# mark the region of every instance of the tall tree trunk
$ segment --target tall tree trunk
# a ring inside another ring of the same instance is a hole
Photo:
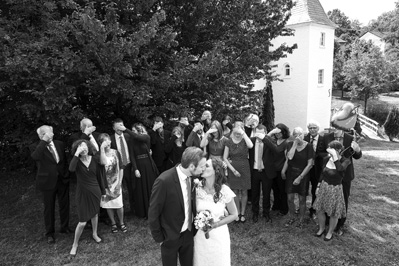
[[[266,81],[266,92],[264,93],[263,110],[263,123],[266,127],[268,132],[272,130],[274,127],[274,121],[275,115],[274,110],[275,112],[274,106],[273,95],[272,86],[270,81]]]

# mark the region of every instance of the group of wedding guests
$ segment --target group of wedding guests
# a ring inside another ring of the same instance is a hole
[[[262,214],[266,222],[271,222],[270,210],[276,210],[282,215],[288,214],[286,226],[296,225],[299,229],[303,226],[306,210],[306,197],[311,187],[312,204],[309,210],[310,217],[317,214],[320,226],[316,236],[325,235],[324,240],[332,240],[334,230],[341,235],[347,212],[351,183],[354,177],[352,158],[359,159],[362,155],[360,148],[350,135],[341,130],[320,135],[317,121],[308,122],[306,135],[301,127],[294,128],[291,136],[289,128],[281,123],[269,132],[260,122],[257,114],[250,114],[242,121],[235,121],[228,115],[220,121],[213,120],[210,111],[204,111],[200,119],[189,122],[188,115],[181,115],[172,131],[166,130],[162,117],[155,117],[152,128],[146,128],[140,123],[135,123],[130,131],[119,118],[112,122],[113,134],[98,133],[91,120],[87,118],[80,120],[80,132],[70,135],[71,158],[67,158],[64,143],[53,139],[53,128],[44,124],[37,131],[40,141],[30,146],[32,158],[37,162],[36,182],[43,195],[46,234],[48,243],[54,243],[54,232],[55,198],[58,197],[62,233],[71,233],[69,226],[69,172],[75,173],[77,180],[76,199],[79,222],[76,228],[74,241],[70,254],[76,256],[79,239],[87,222],[91,220],[92,238],[98,243],[102,241],[97,232],[100,208],[106,212],[111,222],[111,232],[127,232],[128,228],[124,222],[124,210],[122,190],[122,182],[126,187],[130,209],[139,217],[148,218],[155,241],[161,242],[169,236],[162,226],[164,215],[155,205],[166,204],[166,198],[162,201],[154,198],[167,196],[161,183],[167,172],[171,177],[180,171],[188,175],[203,176],[203,199],[209,194],[214,203],[222,202],[229,211],[217,219],[225,224],[232,221],[246,223],[247,200],[251,200],[253,222],[258,222],[260,211],[260,195],[263,194]],[[299,198],[299,220],[295,221],[297,209],[294,203],[295,193]],[[197,147],[196,154],[186,153],[188,147]],[[191,218],[184,222],[184,232],[192,225],[186,225]],[[185,201],[190,193],[183,191]],[[273,207],[270,199],[273,190]],[[330,228],[325,232],[326,223]],[[197,167],[201,161],[201,170]],[[213,251],[207,249],[207,255]],[[181,182],[182,187],[188,187]]]

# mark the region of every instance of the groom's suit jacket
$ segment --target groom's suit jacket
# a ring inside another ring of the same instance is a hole
[[[176,167],[174,167],[162,173],[155,181],[153,185],[148,216],[149,223],[152,236],[156,242],[160,243],[169,240],[174,240],[179,238],[181,229],[185,219],[183,195]]]

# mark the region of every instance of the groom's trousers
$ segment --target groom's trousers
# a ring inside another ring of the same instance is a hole
[[[191,231],[187,230],[179,234],[181,235],[179,238],[174,240],[167,240],[162,243],[161,248],[162,266],[176,266],[178,257],[179,257],[180,265],[183,266],[193,266],[193,244],[194,246],[193,234]]]

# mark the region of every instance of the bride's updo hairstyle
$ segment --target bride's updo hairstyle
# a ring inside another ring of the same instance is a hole
[[[223,162],[219,160],[215,159],[212,159],[212,165],[215,171],[215,178],[214,187],[215,191],[214,198],[214,202],[217,203],[220,199],[222,197],[221,190],[222,185],[226,183],[227,181],[227,179],[224,173],[225,173],[225,171],[223,167]]]

